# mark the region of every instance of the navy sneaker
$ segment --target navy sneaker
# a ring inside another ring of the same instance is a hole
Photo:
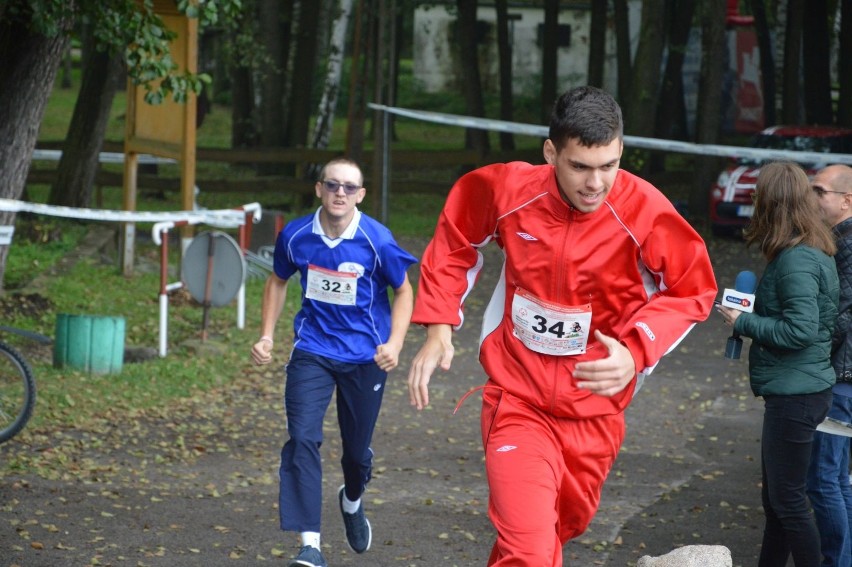
[[[301,548],[299,553],[288,565],[288,567],[329,567],[320,550],[312,546],[306,545]]]
[[[370,549],[372,535],[369,521],[365,518],[362,501],[358,509],[354,514],[346,513],[343,509],[343,503],[345,485],[340,487],[338,494],[340,507],[345,529],[345,533],[348,545],[355,553],[361,554]]]

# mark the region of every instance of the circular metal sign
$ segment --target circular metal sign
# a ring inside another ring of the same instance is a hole
[[[183,255],[182,264],[182,274],[185,286],[193,298],[200,303],[218,307],[228,304],[238,293],[245,280],[246,269],[245,260],[239,245],[227,233],[216,231],[199,233],[192,241]]]

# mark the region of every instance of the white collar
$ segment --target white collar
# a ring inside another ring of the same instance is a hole
[[[325,242],[330,244],[345,239],[351,239],[355,236],[360,220],[362,214],[357,208],[355,208],[353,217],[347,227],[338,238],[331,238],[326,235],[320,222],[320,212],[323,207],[319,207],[314,215],[312,225],[312,232],[322,237]]]

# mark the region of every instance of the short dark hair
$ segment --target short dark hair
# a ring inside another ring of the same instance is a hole
[[[570,139],[577,139],[582,146],[590,147],[607,145],[616,139],[623,140],[623,120],[621,108],[612,96],[604,90],[590,86],[582,86],[567,91],[556,100],[552,111],[549,130],[549,138],[558,150],[565,146]]]
[[[363,186],[364,181],[361,169],[357,162],[347,157],[337,157],[332,159],[323,166],[319,174],[318,182],[323,182],[326,178],[326,172],[330,166],[339,164],[348,165],[358,169],[361,178],[360,183]]]

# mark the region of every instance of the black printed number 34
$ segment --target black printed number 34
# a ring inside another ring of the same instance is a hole
[[[549,326],[549,321],[544,317],[540,315],[535,315],[534,318],[537,324],[531,327],[533,331],[540,334],[548,334],[556,336],[558,338],[562,338],[566,333],[564,326],[565,325],[564,321],[559,321]]]

